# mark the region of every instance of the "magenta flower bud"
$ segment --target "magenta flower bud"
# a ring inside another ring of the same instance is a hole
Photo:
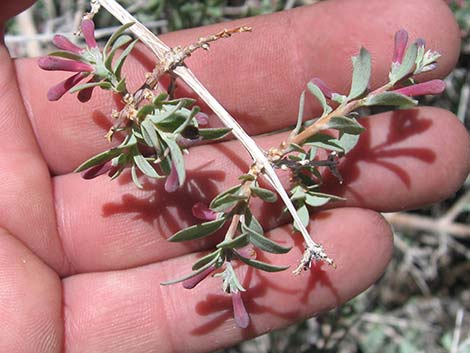
[[[94,34],[95,26],[93,21],[89,19],[85,19],[82,21],[81,28],[82,32],[84,36],[86,43],[89,48],[93,48],[97,47],[97,43],[95,39]]]
[[[215,270],[215,266],[212,265],[202,272],[182,282],[183,287],[186,289],[191,289],[193,288],[208,276]]]
[[[257,255],[256,251],[253,245],[251,244],[249,244],[244,247],[237,249],[237,253],[246,258],[255,259],[256,259]]]
[[[425,82],[416,84],[398,89],[393,91],[393,92],[409,96],[436,95],[441,93],[445,90],[446,86],[445,82],[442,80],[437,79]]]
[[[108,172],[115,168],[110,161],[109,161],[96,166],[94,166],[82,172],[81,175],[82,178],[87,180],[95,178]]]
[[[418,38],[415,42],[416,45],[419,49],[419,47],[423,47],[424,48],[426,44],[425,40],[422,38]]]
[[[55,46],[59,49],[72,52],[78,54],[80,53],[82,49],[74,44],[69,39],[64,36],[60,35],[55,35],[52,41]]]
[[[174,192],[180,187],[179,182],[178,174],[177,173],[176,168],[173,162],[172,161],[171,169],[170,173],[166,179],[164,188],[166,192],[170,193]]]
[[[311,81],[314,84],[319,87],[323,94],[326,98],[331,99],[334,92],[330,89],[324,81],[319,78],[314,77]]]
[[[56,101],[59,99],[67,92],[73,87],[79,83],[85,76],[83,73],[78,73],[57,84],[53,86],[48,90],[47,97],[49,101]]]
[[[199,144],[199,142],[203,140],[202,136],[195,139],[191,139],[185,138],[181,136],[177,136],[176,141],[181,148],[188,148],[193,146]]]
[[[208,124],[209,120],[209,119],[208,115],[202,112],[198,112],[195,116],[195,118],[197,121],[199,125],[204,126]]]
[[[92,72],[94,68],[90,65],[85,63],[71,60],[66,60],[53,57],[46,56],[38,59],[38,63],[39,67],[45,70],[52,71],[59,71],[82,72]]]
[[[234,318],[237,325],[241,328],[247,328],[250,322],[250,318],[248,313],[246,309],[240,293],[237,289],[231,293],[233,308],[234,314]]]
[[[83,103],[88,102],[91,98],[94,87],[90,87],[79,91],[77,97],[79,101]]]
[[[408,34],[406,30],[402,29],[401,29],[395,33],[394,46],[394,50],[392,59],[392,63],[397,63],[401,64],[403,59],[408,41]]]
[[[211,221],[217,219],[217,217],[218,213],[208,208],[205,204],[201,202],[198,202],[194,204],[192,208],[192,212],[193,216],[199,219],[207,221]]]

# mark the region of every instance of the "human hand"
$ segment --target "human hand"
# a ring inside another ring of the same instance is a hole
[[[245,330],[238,329],[232,320],[230,296],[220,295],[220,281],[210,280],[190,291],[177,286],[161,287],[159,283],[187,272],[199,252],[211,246],[206,240],[180,245],[165,242],[177,230],[194,222],[190,207],[202,197],[208,199],[233,183],[248,161],[237,142],[224,142],[193,148],[187,157],[188,185],[174,194],[165,194],[161,185],[147,184],[144,191],[137,191],[125,176],[113,183],[103,176],[86,182],[71,171],[85,159],[109,146],[102,137],[111,124],[107,117],[116,104],[106,92],[96,92],[88,105],[82,105],[70,94],[53,104],[45,99],[47,89],[65,76],[42,72],[33,59],[10,61],[4,48],[0,49],[1,135],[4,148],[0,155],[1,186],[0,209],[0,317],[0,352],[208,352],[342,304],[372,284],[382,273],[392,252],[391,230],[376,211],[395,211],[419,206],[445,198],[458,188],[468,173],[469,143],[466,131],[449,112],[433,108],[421,108],[360,119],[368,129],[357,148],[349,154],[341,169],[346,184],[330,187],[349,200],[316,214],[309,227],[315,239],[324,245],[339,267],[335,270],[318,266],[296,278],[288,271],[271,275],[247,271],[243,285],[249,290],[244,298],[253,323]],[[201,80],[253,136],[287,127],[295,122],[299,91],[311,77],[319,76],[339,91],[346,91],[350,76],[350,57],[363,45],[370,50],[374,59],[373,87],[385,81],[392,52],[393,32],[405,27],[413,38],[421,37],[444,55],[430,77],[443,77],[452,69],[459,52],[458,30],[443,0],[396,1],[334,1],[271,16],[242,20],[254,28],[254,32],[213,46],[209,55],[200,52],[187,62]],[[290,239],[290,228],[274,218],[278,209],[260,208],[259,217],[273,239]],[[170,45],[192,42],[197,36],[216,32],[214,27],[169,34],[161,38]],[[136,86],[154,62],[143,49],[142,55],[127,65]],[[296,264],[303,250],[300,239],[288,255],[266,257],[273,263]],[[3,18],[18,11],[28,1],[11,1],[0,5]],[[276,145],[282,138],[273,134],[256,139],[264,146]]]

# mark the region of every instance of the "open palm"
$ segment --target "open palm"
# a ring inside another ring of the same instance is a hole
[[[295,277],[288,271],[274,275],[245,270],[244,285],[248,290],[245,301],[253,322],[245,331],[237,328],[232,318],[230,297],[220,293],[220,281],[211,279],[189,292],[180,286],[160,287],[160,282],[185,274],[199,252],[210,248],[211,240],[182,244],[168,243],[165,238],[194,221],[190,207],[201,198],[206,201],[234,182],[246,170],[249,159],[238,143],[230,141],[193,148],[186,160],[189,172],[187,186],[169,195],[160,184],[147,183],[143,191],[137,190],[126,175],[111,183],[105,176],[87,182],[71,171],[86,158],[109,147],[103,137],[111,122],[107,118],[116,103],[109,94],[97,91],[90,103],[83,106],[70,94],[54,104],[45,99],[47,88],[63,78],[63,74],[42,72],[33,59],[11,61],[4,46],[0,50],[0,228],[0,352],[20,352],[198,352],[211,351],[337,306],[367,288],[382,274],[392,252],[391,230],[377,211],[397,211],[441,200],[456,190],[468,174],[470,149],[467,133],[451,113],[433,107],[384,114],[360,120],[368,131],[340,168],[346,184],[329,187],[349,199],[335,208],[315,214],[309,229],[339,265],[336,270],[316,265],[311,271]],[[314,6],[242,21],[254,28],[254,32],[214,45],[209,54],[198,53],[187,63],[251,135],[258,135],[288,127],[295,122],[298,96],[306,81],[317,75],[339,91],[346,91],[349,84],[350,60],[362,44],[370,50],[373,57],[373,87],[385,82],[392,50],[393,32],[406,27],[412,38],[425,37],[429,46],[444,54],[432,76],[442,78],[453,68],[459,52],[458,29],[443,0],[347,0],[333,0]],[[290,227],[276,218],[280,208],[259,208],[258,214],[271,237],[293,242],[294,248],[288,255],[265,257],[276,264],[296,264],[302,251],[301,239],[291,240]],[[152,59],[144,49],[130,61],[127,68],[135,87],[152,66]],[[215,33],[218,26],[170,34],[161,38],[170,45],[187,43],[204,34]],[[1,23],[31,3],[27,0],[5,1],[0,4]],[[266,133],[257,139],[262,146],[276,145],[282,137]]]

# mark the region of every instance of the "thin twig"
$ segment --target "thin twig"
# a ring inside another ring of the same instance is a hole
[[[422,230],[434,233],[439,232],[450,234],[456,238],[470,238],[470,226],[454,222],[455,223],[450,223],[442,224],[439,219],[436,220],[429,217],[405,213],[386,213],[384,216],[390,224],[400,229]]]

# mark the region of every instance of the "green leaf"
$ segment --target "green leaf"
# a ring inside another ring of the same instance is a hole
[[[116,92],[121,93],[123,94],[127,92],[127,89],[126,82],[125,78],[124,78],[120,80],[116,86],[115,89]]]
[[[344,153],[348,153],[356,146],[359,141],[361,135],[355,134],[341,133],[340,136],[339,142],[340,146],[344,149]]]
[[[211,262],[214,258],[218,258],[221,254],[221,250],[219,249],[204,256],[194,263],[192,267],[192,270],[195,271],[206,265],[207,263]]]
[[[190,98],[179,98],[177,99],[169,100],[165,102],[165,104],[174,105],[182,104],[182,106],[187,108],[194,104],[196,101],[196,99]]]
[[[249,174],[244,174],[238,177],[238,179],[242,181],[251,181],[255,180],[255,177],[253,175]]]
[[[261,261],[249,259],[244,257],[237,253],[236,254],[237,258],[243,262],[248,265],[267,272],[277,272],[285,270],[289,268],[289,266],[277,266],[266,263]]]
[[[57,50],[59,51],[55,51],[48,53],[48,56],[52,56],[59,57],[76,61],[84,62],[83,58],[81,55],[73,53],[74,52],[65,51]]]
[[[335,129],[340,131],[340,132],[352,134],[361,134],[366,129],[361,125],[353,118],[342,116],[336,116],[331,118],[328,122],[322,129]]]
[[[250,232],[249,235],[249,241],[250,243],[264,251],[271,253],[278,254],[282,254],[286,253],[290,251],[292,247],[285,247],[277,243],[262,235],[255,232]]]
[[[325,97],[323,93],[319,87],[310,81],[307,85],[307,87],[311,93],[315,96],[320,103],[323,109],[322,117],[326,115],[332,111],[332,108],[328,105]]]
[[[169,96],[168,93],[161,93],[153,99],[153,105],[158,106],[164,103],[165,101],[168,97]]]
[[[366,106],[393,106],[397,107],[401,109],[406,109],[414,107],[419,103],[415,100],[405,95],[393,92],[386,92],[371,96],[365,99],[361,105]]]
[[[160,283],[162,285],[170,285],[182,282],[186,280],[196,276],[203,272],[216,263],[217,259],[217,257],[213,259],[204,266],[201,267],[197,270],[187,275],[174,280],[171,280]]]
[[[112,67],[112,62],[115,54],[118,49],[133,40],[132,39],[129,35],[123,35],[119,37],[118,38],[113,45],[110,51],[107,53],[105,63],[104,63],[106,68],[110,71],[111,71]]]
[[[155,109],[154,105],[150,104],[146,104],[148,105],[145,105],[138,109],[137,116],[140,120],[148,115],[153,113]]]
[[[343,152],[343,148],[339,140],[329,135],[320,133],[317,133],[307,139],[304,143],[304,145],[312,146],[323,149],[339,152]]]
[[[133,156],[133,160],[136,165],[141,172],[148,176],[152,178],[163,178],[156,171],[153,167],[147,160],[144,156],[142,156],[138,150],[137,150]]]
[[[133,49],[135,45],[138,41],[138,39],[132,41],[121,54],[115,63],[114,72],[118,80],[121,80],[121,72],[125,61],[130,53]]]
[[[171,237],[168,240],[172,242],[178,242],[197,239],[205,237],[210,235],[214,233],[218,230],[222,228],[227,219],[224,218],[220,218],[215,220],[191,226],[176,233]]]
[[[331,99],[332,100],[340,104],[343,104],[347,102],[347,97],[344,95],[339,94],[337,93],[333,93]]]
[[[131,170],[131,172],[132,180],[137,187],[137,188],[142,189],[143,189],[143,185],[140,182],[137,174],[135,165],[132,165]]]
[[[369,84],[371,73],[371,58],[369,52],[365,48],[361,48],[359,55],[352,58],[353,66],[353,72],[351,88],[347,98],[350,100],[354,99],[362,95],[366,90]]]
[[[177,134],[179,134],[186,128],[197,113],[200,112],[200,108],[198,106],[194,106],[188,115],[183,123],[175,129],[173,133],[176,137]]]
[[[206,128],[202,129],[203,128],[199,129],[199,134],[203,139],[204,140],[216,140],[224,137],[229,134],[232,130],[233,129],[227,128]]]
[[[292,130],[291,135],[292,136],[293,136],[297,135],[302,127],[304,111],[305,99],[305,91],[306,90],[302,91],[299,102],[298,114],[297,121],[295,128]]]
[[[265,232],[264,231],[261,225],[254,215],[251,212],[249,208],[246,208],[244,215],[245,216],[244,223],[242,223],[242,229],[246,229],[247,228],[259,234],[263,234]]]
[[[251,215],[251,222],[247,224],[242,222],[242,231],[248,235],[250,243],[264,251],[271,253],[280,254],[286,253],[290,251],[291,247],[285,247],[280,245],[266,237],[262,235],[263,231],[261,226],[255,218]]]
[[[141,124],[141,129],[144,140],[148,146],[152,147],[158,152],[160,152],[160,145],[158,135],[155,129],[155,127],[151,120],[147,118],[147,119],[143,120]]]
[[[332,201],[345,201],[346,199],[342,197],[335,195],[324,193],[313,191],[309,191],[308,193],[313,196],[323,198],[328,198]]]
[[[110,49],[118,38],[130,27],[134,24],[134,22],[130,22],[119,27],[111,36],[108,40],[103,50],[104,53],[107,53],[108,49],[109,51]]]
[[[167,127],[168,122],[164,122],[170,118],[172,118],[171,120],[175,120],[172,117],[176,112],[182,108],[183,104],[182,102],[178,102],[180,103],[174,106],[170,106],[169,105],[170,109],[165,109],[169,107],[165,105],[163,111],[162,111],[148,117],[152,120],[152,121],[160,127],[164,128],[168,128]],[[185,119],[183,118],[181,122],[182,123]],[[173,121],[170,122],[173,123]]]
[[[408,47],[401,64],[396,66],[392,66],[392,69],[389,76],[391,83],[395,84],[404,78],[409,74],[410,74],[414,66],[417,57],[418,51],[417,45],[414,43]]]
[[[99,165],[108,161],[121,154],[125,148],[126,147],[117,147],[98,154],[92,157],[83,163],[78,167],[75,170],[75,172],[80,172],[94,166]]]
[[[297,213],[305,228],[306,227],[307,227],[309,223],[310,219],[309,213],[308,209],[306,205],[302,205],[301,207],[297,209]],[[306,196],[307,198],[307,193]]]
[[[236,203],[242,200],[247,200],[246,196],[237,194],[241,188],[240,184],[233,187],[225,191],[218,195],[214,198],[209,206],[209,208],[217,212],[220,212],[225,210],[232,206]]]
[[[310,206],[315,207],[319,207],[324,205],[328,203],[331,199],[328,197],[324,197],[313,195],[309,193],[306,194],[305,202]]]
[[[166,135],[164,139],[170,151],[171,159],[176,169],[178,176],[179,185],[183,185],[185,181],[186,173],[183,154],[179,146],[173,138],[174,137],[168,137]]]
[[[244,233],[231,240],[225,240],[217,245],[217,248],[221,249],[223,248],[234,249],[241,248],[249,244],[248,238],[248,234]]]
[[[277,201],[277,194],[272,191],[264,188],[253,186],[255,185],[250,185],[250,189],[253,195],[260,198],[261,199],[266,202],[272,203]]]
[[[69,90],[69,93],[74,93],[79,91],[85,89],[93,87],[99,87],[107,90],[112,89],[112,87],[111,83],[105,81],[101,81],[99,82],[91,82],[75,86]]]

